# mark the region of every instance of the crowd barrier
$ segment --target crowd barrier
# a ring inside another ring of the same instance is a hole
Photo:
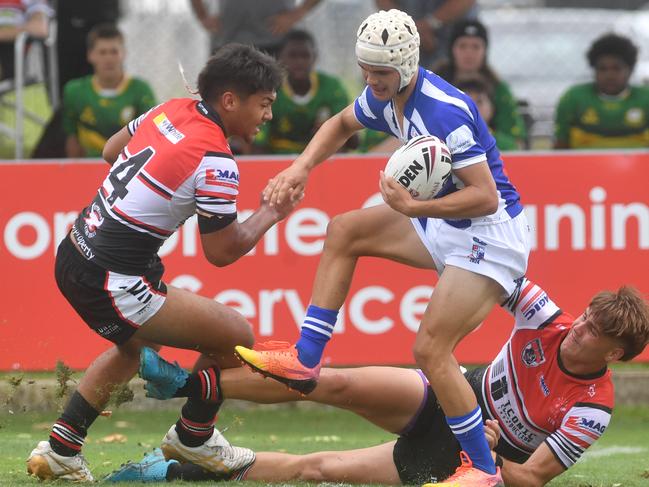
[[[649,152],[619,152],[613,153],[550,153],[506,155],[509,175],[521,193],[534,234],[528,276],[548,290],[551,297],[567,312],[579,314],[596,292],[630,283],[649,296]],[[88,330],[58,291],[52,274],[57,243],[64,237],[79,210],[89,202],[109,168],[103,163],[86,161],[0,162],[0,228],[2,235],[0,258],[2,281],[0,316],[0,370],[50,370],[59,359],[75,369],[85,368],[109,344]],[[251,253],[227,268],[214,268],[203,258],[196,222],[192,218],[164,245],[161,254],[166,265],[165,281],[231,305],[250,320],[258,340],[295,340],[308,301],[328,222],[341,212],[380,202],[377,173],[385,164],[385,157],[351,156],[329,160],[313,173],[303,202],[288,218],[271,229]],[[326,362],[340,365],[413,363],[411,349],[420,318],[436,282],[435,274],[368,257],[361,260],[333,339],[326,351]],[[511,332],[512,318],[497,308],[477,330],[463,340],[456,353],[462,363],[482,363],[493,358]],[[258,207],[260,192],[268,179],[290,162],[282,159],[240,161],[241,181],[238,207],[242,218]],[[189,366],[195,352],[163,352]],[[638,360],[649,361],[649,351],[645,351]]]

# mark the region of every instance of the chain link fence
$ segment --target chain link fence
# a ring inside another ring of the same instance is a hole
[[[649,83],[649,8],[649,0],[565,0],[479,0],[479,17],[489,28],[489,61],[500,77],[509,83],[516,97],[525,103],[531,119],[532,148],[548,148],[552,134],[554,109],[560,95],[570,85],[592,79],[592,72],[586,61],[585,54],[593,40],[604,33],[612,31],[629,36],[640,49],[639,59],[632,79],[634,83]],[[189,0],[121,0],[121,28],[126,36],[128,72],[150,82],[159,100],[188,95],[178,68],[179,61],[184,67],[189,84],[194,86],[197,75],[208,56],[208,35],[193,14]],[[361,21],[376,9],[374,0],[323,0],[298,26],[313,32],[318,44],[318,69],[339,76],[347,87],[351,98],[356,95],[363,85],[354,55],[355,32]],[[218,0],[212,0],[212,8],[218,8]]]
[[[532,121],[531,132],[534,147],[545,146],[552,134],[554,108],[562,92],[569,86],[593,78],[585,54],[594,39],[606,32],[614,31],[631,37],[640,48],[640,57],[632,81],[649,82],[649,34],[649,10],[638,9],[642,2],[632,0],[613,2],[592,1],[566,2],[531,0],[506,1],[500,0],[484,0],[479,2],[480,18],[487,26],[490,34],[489,61],[499,75],[509,83],[515,95],[527,104]],[[177,65],[181,61],[192,84],[208,54],[208,36],[193,15],[188,0],[124,0],[121,25],[127,37],[129,71],[150,81],[160,100],[186,93]],[[362,20],[376,9],[373,0],[323,0],[299,25],[315,34],[318,45],[318,68],[341,77],[353,97],[362,85],[354,54],[355,31]],[[618,9],[600,8],[614,3]]]

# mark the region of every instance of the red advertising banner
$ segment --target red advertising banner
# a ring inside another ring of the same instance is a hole
[[[563,309],[574,314],[583,311],[593,293],[630,283],[649,296],[649,153],[556,153],[507,155],[505,163],[511,178],[520,191],[535,237],[527,276],[544,287]],[[75,369],[85,368],[109,343],[98,337],[80,320],[58,291],[53,276],[54,252],[80,209],[89,202],[108,169],[104,163],[78,162],[0,163],[0,232],[0,267],[2,275],[0,318],[0,370],[52,370],[59,359]],[[166,268],[165,281],[226,303],[239,311],[251,321],[258,340],[279,339],[295,341],[310,293],[328,222],[341,212],[380,202],[378,172],[386,162],[384,157],[339,157],[323,164],[312,174],[304,202],[285,220],[269,231],[253,252],[227,268],[214,268],[203,258],[196,223],[191,219],[166,243],[161,252]],[[413,364],[411,349],[418,324],[436,280],[435,274],[372,258],[361,259],[334,337],[326,349],[327,361],[335,365],[368,364]],[[497,308],[479,328],[463,340],[456,353],[462,363],[484,363],[493,358],[511,332],[512,318]],[[238,208],[244,218],[258,206],[259,194],[267,180],[288,164],[289,160],[240,160],[241,190]],[[164,352],[188,367],[196,355],[192,352]],[[639,360],[649,361],[649,350]]]

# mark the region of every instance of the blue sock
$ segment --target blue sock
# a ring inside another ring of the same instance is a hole
[[[462,449],[470,458],[473,463],[474,467],[491,474],[496,473],[496,468],[484,432],[483,420],[480,407],[478,405],[474,410],[465,415],[457,417],[446,417],[447,422],[460,444]]]
[[[338,310],[331,310],[318,307],[314,305],[310,305],[302,324],[300,338],[296,344],[298,354],[298,358],[303,365],[311,368],[320,363],[325,346],[331,338],[338,314]]]

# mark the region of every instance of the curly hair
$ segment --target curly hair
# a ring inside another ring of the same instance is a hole
[[[587,56],[590,66],[594,68],[599,58],[606,55],[614,56],[620,59],[631,69],[633,69],[637,60],[638,49],[629,38],[615,34],[609,33],[595,40],[588,51]]]

